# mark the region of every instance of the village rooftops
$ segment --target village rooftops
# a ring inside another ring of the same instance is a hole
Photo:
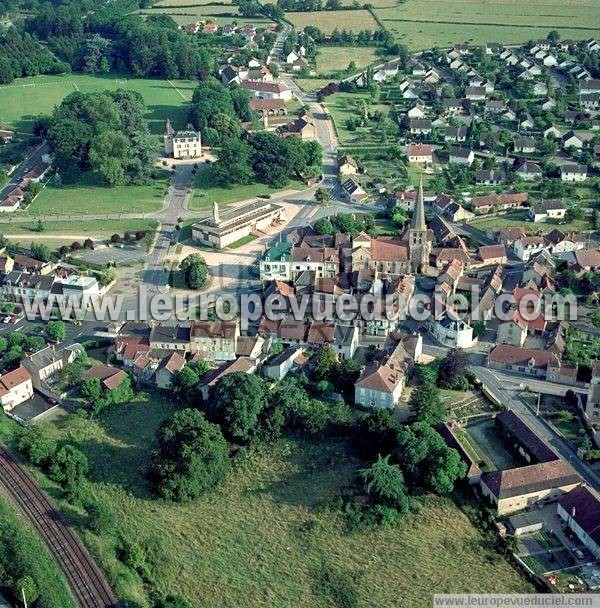
[[[387,365],[379,365],[375,363],[367,366],[357,381],[355,386],[378,391],[392,393],[400,380],[404,377],[403,370],[395,369]]]
[[[600,496],[593,490],[585,486],[581,486],[574,489],[559,499],[558,503],[573,519],[592,541],[600,546]]]
[[[548,462],[558,459],[558,455],[527,425],[519,415],[512,410],[507,410],[497,414],[497,418],[501,423],[503,427],[507,429],[538,462]]]
[[[561,487],[580,483],[581,479],[570,464],[561,459],[500,471],[495,471],[482,474],[481,479],[498,500],[534,493],[553,487]]]

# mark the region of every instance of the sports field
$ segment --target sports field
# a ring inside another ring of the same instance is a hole
[[[348,47],[320,46],[316,60],[317,75],[328,74],[335,72],[340,72],[346,70],[351,62],[355,64],[357,71],[378,60],[375,48],[365,47]]]
[[[361,9],[357,10],[322,11],[308,12],[286,12],[286,19],[290,21],[299,32],[309,25],[317,26],[323,32],[328,34],[334,31],[335,29],[356,32],[367,29],[373,31],[379,29],[378,25],[371,13],[366,10]]]
[[[24,133],[30,132],[34,121],[37,115],[51,113],[54,107],[65,97],[76,90],[85,92],[123,89],[134,90],[141,94],[148,108],[148,118],[152,132],[158,134],[162,133],[165,121],[168,116],[176,128],[184,128],[187,121],[187,106],[196,85],[194,81],[172,81],[157,79],[139,79],[109,75],[66,74],[30,77],[16,80],[11,84],[0,86],[0,119],[3,125]]]
[[[437,47],[446,47],[456,43],[482,44],[488,42],[517,43],[546,36],[550,30],[557,30],[563,38],[581,39],[598,36],[600,32],[600,0],[532,0],[526,3],[516,0],[460,0],[449,2],[442,2],[438,0],[408,0],[393,8],[374,7],[374,12],[387,30],[391,31],[400,42],[415,50]]]

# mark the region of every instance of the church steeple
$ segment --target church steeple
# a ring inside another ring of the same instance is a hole
[[[421,173],[419,186],[416,199],[412,217],[411,222],[411,229],[418,230],[426,230],[427,228],[425,220],[425,216],[423,196],[423,179]]]

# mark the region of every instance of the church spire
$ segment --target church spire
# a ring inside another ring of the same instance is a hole
[[[412,217],[411,222],[411,229],[416,230],[426,230],[425,216],[423,196],[423,179],[421,173],[420,177],[420,181],[414,208]]]

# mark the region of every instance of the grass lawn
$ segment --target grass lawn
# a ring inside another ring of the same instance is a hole
[[[161,0],[151,6],[156,7],[172,7],[208,5],[212,5],[215,4],[215,0]],[[232,4],[231,0],[218,0],[219,5],[226,4]]]
[[[318,48],[318,54],[316,60],[316,67],[317,75],[325,74],[329,74],[333,72],[343,72],[348,68],[349,64],[353,62],[356,67],[356,71],[364,68],[377,60],[382,61],[384,60],[377,55],[375,48],[363,47],[346,47],[322,46]]]
[[[159,396],[139,392],[134,403],[112,409],[99,423],[61,412],[39,426],[53,438],[68,437],[88,454],[95,494],[115,512],[121,528],[145,550],[150,580],[159,581],[160,589],[183,594],[195,607],[235,607],[269,608],[342,606],[338,601],[344,590],[357,593],[356,606],[420,608],[431,605],[433,592],[524,592],[532,590],[504,559],[492,551],[464,513],[451,500],[428,496],[415,499],[413,511],[394,526],[348,532],[342,515],[326,506],[353,477],[361,463],[349,454],[349,446],[339,439],[320,443],[285,441],[262,451],[256,451],[239,463],[219,489],[200,500],[179,506],[149,497],[142,472],[155,445],[154,434],[158,425],[173,411]],[[115,558],[111,541],[83,529],[82,535],[113,582],[121,599],[148,608],[148,590],[136,575]],[[68,517],[81,530],[82,518],[72,506],[62,504]]]
[[[346,121],[350,118],[354,119],[361,118],[361,112],[356,106],[357,102],[362,99],[370,100],[370,96],[365,93],[337,93],[326,98],[325,105],[329,111],[335,124],[337,134],[342,145],[361,144],[375,144],[380,145],[380,141],[377,135],[373,133],[370,125],[363,127],[359,127],[354,131],[349,131],[346,126]],[[369,112],[373,113],[378,110],[386,114],[393,108],[389,105],[374,103],[369,103]]]
[[[374,12],[387,30],[394,34],[397,40],[413,50],[448,47],[454,44],[467,42],[480,45],[487,42],[512,43],[521,43],[531,39],[544,38],[550,30],[557,30],[563,38],[585,39],[596,35],[600,26],[600,2],[596,0],[583,0],[575,4],[562,2],[562,0],[534,0],[524,4],[516,0],[456,0],[450,3],[437,0],[407,0],[392,8],[375,7]]]
[[[324,87],[330,83],[332,79],[318,78],[296,78],[295,81],[298,86],[305,92],[311,92],[316,91]]]
[[[286,12],[286,19],[290,21],[299,32],[309,25],[316,25],[320,30],[326,34],[332,33],[335,29],[356,32],[367,29],[372,31],[379,30],[378,25],[371,13],[363,9],[357,10],[320,11],[308,12]]]
[[[558,224],[550,222],[536,223],[527,221],[528,215],[528,211],[521,211],[498,216],[489,216],[477,217],[467,223],[481,230],[496,229],[512,227],[521,227],[527,233],[549,232],[555,228],[559,228],[561,231],[570,232],[580,232],[586,230],[591,230],[593,226],[588,219],[579,220]]]
[[[226,248],[231,249],[236,249],[243,246],[244,245],[253,241],[257,238],[255,235],[248,235],[244,237],[243,237],[232,243]]]
[[[69,245],[80,237],[88,237],[98,239],[107,238],[116,233],[122,234],[126,232],[134,233],[138,231],[153,232],[157,229],[157,220],[145,219],[105,220],[77,220],[69,222],[45,222],[45,231],[41,232],[32,231],[36,224],[19,222],[19,218],[14,218],[14,222],[7,224],[0,224],[0,231],[12,241],[28,245],[32,241],[44,243],[52,249],[65,245]]]
[[[256,183],[245,185],[236,186],[229,188],[220,187],[214,184],[210,168],[198,172],[195,179],[193,192],[189,204],[189,210],[207,209],[215,201],[220,204],[226,204],[254,198],[265,195],[272,195],[278,191],[290,189],[302,190],[306,188],[305,184],[298,180],[292,180],[283,188],[272,188],[266,184]]]
[[[170,81],[158,79],[139,79],[116,75],[93,75],[72,73],[65,75],[47,75],[18,79],[11,84],[0,86],[0,104],[3,126],[11,127],[20,132],[30,133],[36,116],[40,114],[48,114],[69,94],[75,91],[87,92],[123,89],[136,91],[141,94],[148,109],[147,117],[153,134],[162,134],[165,120],[170,118],[175,128],[184,128],[187,122],[187,106],[196,85],[194,81]]]
[[[65,185],[59,188],[54,186],[50,183],[42,190],[27,209],[27,215],[67,215],[74,214],[145,213],[157,211],[161,208],[167,188],[167,172],[164,171],[165,180],[157,180],[148,185],[135,185],[108,187],[101,185],[92,173],[85,173],[76,184]]]

